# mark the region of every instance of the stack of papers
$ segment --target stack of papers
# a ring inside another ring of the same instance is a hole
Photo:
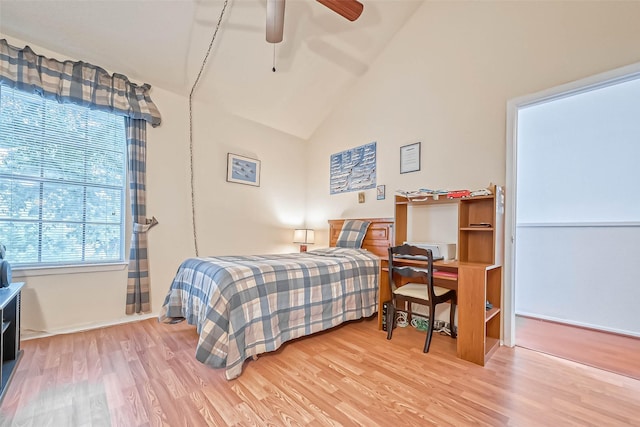
[[[434,190],[423,188],[416,190],[396,190],[396,193],[407,198],[412,201],[424,201],[431,197],[435,200],[439,200],[439,196],[446,196],[450,194],[450,190],[446,190],[442,189],[438,190]],[[458,191],[465,191],[465,195],[463,197],[487,196],[493,194],[490,190],[485,188],[472,191],[466,190],[455,190]]]
[[[433,190],[422,188],[422,189],[410,191],[400,190],[395,191],[401,195],[413,201],[421,201],[426,200],[430,197],[433,197],[434,200],[438,200],[439,196],[448,194],[448,190]]]

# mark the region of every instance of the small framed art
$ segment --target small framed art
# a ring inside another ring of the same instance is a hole
[[[260,160],[253,159],[228,152],[227,181],[230,182],[255,186],[260,186],[260,174],[261,164]]]
[[[420,171],[421,143],[415,143],[403,146],[400,149],[400,174],[412,172]]]
[[[377,188],[377,200],[384,200],[385,198],[385,185],[378,185]]]

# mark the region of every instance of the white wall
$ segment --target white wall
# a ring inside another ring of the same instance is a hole
[[[633,79],[568,95],[564,93],[558,97],[517,109],[517,183],[518,189],[517,226],[527,223],[549,223],[640,222],[640,203],[635,203],[630,200],[637,191],[640,180],[640,170],[637,166],[640,158],[640,120],[640,65]]]
[[[396,189],[439,188],[482,188],[492,183],[505,184],[505,140],[506,102],[510,99],[640,60],[640,28],[635,17],[640,16],[640,2],[434,2],[426,1],[400,31],[366,74],[310,140],[309,163],[308,219],[315,228],[326,228],[326,219],[334,217],[393,217],[393,196]],[[367,190],[365,204],[358,204],[356,192],[329,196],[329,158],[331,154],[372,141],[378,141],[378,184],[386,184],[387,196],[385,201],[376,201],[375,190]],[[399,175],[399,146],[422,141],[422,171]],[[317,233],[317,239],[326,238],[326,233]]]
[[[294,228],[304,224],[306,149],[304,141],[227,114],[211,105],[203,105],[196,102],[194,106],[194,148],[196,187],[196,213],[200,255],[293,252],[299,249],[292,242]],[[151,96],[162,114],[162,123],[158,128],[147,127],[147,213],[160,221],[149,233],[149,246],[152,314],[146,316],[155,316],[158,312],[177,268],[184,259],[194,255],[189,164],[189,129],[188,98],[153,86]],[[127,276],[127,270],[125,266],[121,270],[73,274],[37,275],[33,272],[22,278],[19,271],[14,272],[15,279],[27,282],[23,292],[22,317],[23,338],[90,328],[122,322],[138,320],[141,316],[126,316],[124,311]],[[228,151],[262,160],[261,187],[254,187],[226,182],[226,155]],[[76,59],[6,36],[10,44],[17,46],[28,44],[38,53],[59,59]],[[108,69],[108,64],[94,64]]]
[[[426,1],[400,31],[366,74],[310,140],[309,155],[308,222],[315,228],[325,227],[326,217],[393,217],[394,190],[423,188],[476,189],[494,183],[505,184],[506,166],[505,157],[506,102],[511,99],[621,66],[640,61],[640,30],[636,18],[640,13],[640,2],[438,2]],[[367,190],[365,204],[358,204],[356,192],[329,196],[329,155],[372,141],[377,141],[378,157],[377,183],[386,185],[386,201],[376,201],[375,190]],[[400,175],[399,170],[399,147],[418,141],[422,142],[422,171]],[[426,225],[415,225],[416,230],[409,240],[441,240],[438,235],[450,235],[451,224],[443,220],[434,232]],[[316,233],[317,240],[327,239],[327,233]],[[510,289],[504,288],[505,298],[511,298]]]
[[[194,147],[197,231],[200,255],[264,254],[298,251],[298,246],[293,244],[293,230],[304,225],[306,194],[306,143],[298,138],[232,115],[214,106],[196,103],[194,121],[196,143]],[[259,187],[226,182],[228,152],[261,160],[261,182]]]
[[[640,227],[616,226],[597,227],[581,226],[552,226],[518,227],[517,231],[516,306],[517,314],[640,337],[640,317],[637,312],[640,293],[637,259],[640,252]]]

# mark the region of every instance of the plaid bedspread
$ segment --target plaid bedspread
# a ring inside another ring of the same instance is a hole
[[[278,349],[284,342],[336,326],[346,321],[369,316],[376,312],[380,260],[377,256],[360,249],[329,248],[303,253],[260,256],[229,256],[186,259],[180,266],[167,295],[159,316],[160,322],[183,318],[197,327],[199,337],[195,356],[201,362],[217,368],[224,367],[227,380],[241,375],[244,361],[251,356]]]

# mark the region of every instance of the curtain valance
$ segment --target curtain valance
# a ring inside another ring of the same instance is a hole
[[[130,82],[126,76],[119,74],[110,75],[105,69],[80,61],[60,61],[35,54],[28,45],[22,49],[11,46],[5,39],[0,39],[0,82],[10,87],[38,94],[49,99],[54,99],[60,102],[69,102],[90,108],[109,112],[134,119],[141,119],[155,127],[161,123],[160,113],[149,95],[150,85],[146,84],[140,85]]]

